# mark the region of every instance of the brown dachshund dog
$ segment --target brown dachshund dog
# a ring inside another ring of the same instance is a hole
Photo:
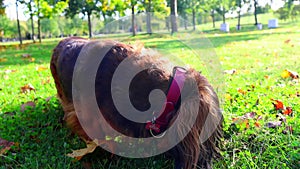
[[[160,58],[159,54],[150,49],[146,49],[139,45],[130,45],[114,41],[103,40],[99,42],[101,47],[110,46],[105,52],[99,49],[99,53],[103,52],[104,57],[99,65],[95,79],[95,91],[98,107],[107,122],[117,131],[127,136],[138,138],[148,138],[156,135],[160,135],[171,126],[175,125],[175,135],[181,135],[184,129],[185,123],[181,122],[175,124],[176,120],[186,120],[194,109],[197,113],[194,122],[188,132],[181,141],[168,151],[175,160],[175,168],[180,169],[211,168],[211,159],[220,157],[218,146],[222,135],[222,124],[223,120],[220,109],[218,97],[205,77],[193,69],[174,68],[173,72],[166,67],[170,66],[168,62]],[[79,121],[78,114],[75,110],[72,92],[72,80],[75,66],[80,53],[85,46],[95,42],[87,39],[76,37],[72,37],[63,40],[57,45],[53,52],[50,66],[57,90],[58,96],[65,112],[64,119],[69,127],[85,141],[95,140],[84,129]],[[152,122],[139,123],[125,118],[118,110],[114,104],[111,85],[114,73],[125,58],[131,58],[131,67],[135,67],[149,65],[146,69],[138,73],[132,80],[129,87],[129,97],[132,104],[137,110],[144,111],[150,108],[149,95],[153,89],[158,89],[164,92],[171,105],[162,109],[161,114],[157,119],[148,119]],[[196,88],[197,92],[187,91],[191,93],[187,97],[179,96],[183,83],[185,87],[190,85],[192,81],[196,82]],[[216,123],[213,130],[203,141],[201,131],[208,130],[204,123]],[[106,135],[105,129],[98,129]],[[182,84],[179,83],[181,78]],[[160,143],[163,145],[168,143]]]

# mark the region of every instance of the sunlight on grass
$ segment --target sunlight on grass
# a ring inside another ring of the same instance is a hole
[[[156,49],[175,64],[189,65],[207,76],[211,82],[217,77],[209,75],[211,70],[206,62],[210,59],[199,59],[198,52],[204,55],[210,50],[220,62],[220,70],[236,70],[231,74],[225,74],[221,73],[224,78],[222,82],[225,92],[220,94],[225,121],[224,128],[224,142],[222,146],[222,154],[224,158],[214,163],[215,168],[275,168],[279,166],[286,168],[295,168],[299,167],[300,136],[299,120],[300,104],[300,79],[282,78],[281,74],[286,68],[300,73],[300,38],[299,23],[285,23],[283,27],[276,29],[266,29],[259,31],[223,33],[218,32],[196,33],[191,36],[196,39],[195,46],[202,42],[206,42],[201,46],[191,49],[183,40],[179,40],[181,35],[171,36],[166,34],[142,35],[135,37],[124,36],[117,39],[129,43],[135,43],[140,40],[146,47]],[[62,124],[63,112],[56,97],[56,91],[49,67],[50,58],[52,51],[59,39],[39,43],[26,45],[22,48],[11,44],[1,48],[0,63],[0,138],[15,142],[15,146],[4,155],[0,157],[0,168],[80,168],[81,164],[77,161],[67,157],[64,155],[74,150],[85,146],[76,135],[71,135],[69,130]],[[126,168],[130,162],[132,168],[142,168],[146,166],[154,166],[151,168],[166,168],[173,164],[163,156],[137,160],[133,159],[117,158],[112,159],[108,153],[104,153],[99,150],[99,154],[83,158],[84,162],[94,161],[95,168]],[[285,120],[281,127],[273,128],[267,128],[266,123],[278,120],[279,110],[275,110],[271,100],[281,100],[286,107],[291,107],[293,111],[292,116],[284,116]],[[234,121],[250,112],[255,112],[255,117],[239,122]],[[29,84],[35,89],[29,89],[25,92],[21,88]],[[34,106],[25,106],[29,102],[33,102]],[[285,129],[292,126],[292,132]]]

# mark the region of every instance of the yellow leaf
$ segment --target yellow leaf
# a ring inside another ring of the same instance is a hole
[[[37,66],[36,69],[37,71],[41,71],[49,69],[48,68],[44,66]]]
[[[290,72],[288,70],[284,70],[281,74],[282,79],[283,78],[287,78],[290,77]]]
[[[231,100],[232,98],[230,94],[225,94],[226,101],[227,100]]]
[[[87,148],[79,149],[80,150],[75,150],[71,153],[67,154],[68,157],[74,158],[78,160],[79,160],[85,155],[91,153],[95,150],[98,145],[93,141],[87,143]]]

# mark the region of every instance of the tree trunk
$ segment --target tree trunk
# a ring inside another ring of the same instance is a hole
[[[147,33],[151,35],[152,34],[151,21],[151,13],[149,12],[147,12]]]
[[[41,32],[41,30],[40,17],[38,17],[38,33],[39,43],[43,42],[42,41]]]
[[[193,28],[194,32],[196,29],[196,19],[195,15],[196,15],[195,9],[193,9],[192,12]]]
[[[254,10],[255,21],[255,25],[259,24],[258,23],[257,14],[257,0],[254,0],[254,6],[255,12]]]
[[[134,9],[135,5],[133,5],[131,6],[132,14],[132,26],[131,27],[132,31],[132,35],[135,36],[136,35],[135,26],[135,13]]]
[[[177,12],[177,0],[171,0],[171,32],[172,34],[176,32],[178,32],[177,21],[176,22]]]
[[[188,19],[186,14],[184,14],[184,24],[185,30],[188,30],[188,20],[187,22]]]
[[[213,28],[215,28],[215,16],[214,9],[211,14],[212,19],[213,23]]]
[[[18,1],[16,1],[16,9],[17,23],[19,37],[20,45],[22,45],[22,37],[20,27],[20,25],[18,13]]]
[[[147,8],[147,12],[146,10],[147,14],[147,19],[146,17],[147,25],[147,33],[151,35],[152,34],[151,21],[151,12],[150,14],[151,10],[151,0],[149,0],[148,7]]]
[[[92,38],[92,31],[91,18],[91,13],[89,12],[87,13],[88,17],[88,24],[89,34],[89,38]]]
[[[33,16],[32,5],[31,7],[32,3],[32,0],[30,0],[30,5],[29,3],[30,7],[30,13],[31,27],[32,31],[31,35],[32,33],[31,37],[33,41],[33,43],[35,43],[35,39],[34,35],[35,37],[34,32],[34,25]]]
[[[41,34],[41,29],[40,18],[41,20],[40,15],[40,4],[39,0],[37,2],[37,10],[38,24],[38,33],[39,43],[43,42],[42,41],[42,40],[41,37],[42,39]]]
[[[242,29],[241,28],[240,25],[241,15],[241,11],[242,5],[240,0],[239,2],[239,6],[238,19],[238,23],[237,27],[238,25],[238,30]]]
[[[225,11],[224,9],[222,14],[223,22],[225,25],[226,21],[225,15]]]

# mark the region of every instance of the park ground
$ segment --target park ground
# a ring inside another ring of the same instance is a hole
[[[208,38],[222,66],[223,90],[219,95],[222,101],[222,108],[225,121],[224,126],[224,139],[221,147],[223,158],[214,162],[214,168],[300,168],[300,162],[300,80],[295,76],[300,70],[300,22],[283,22],[278,29],[267,29],[265,25],[263,30],[256,30],[253,25],[245,25],[242,31],[235,31],[233,27],[230,33],[222,33],[217,30],[208,29],[208,25],[198,28],[203,29],[204,33],[194,35],[195,38]],[[0,45],[0,142],[9,141],[5,146],[0,146],[0,168],[75,168],[90,167],[107,169],[108,168],[170,168],[172,161],[167,159],[163,155],[146,159],[131,159],[112,157],[107,153],[98,152],[84,157],[80,162],[65,155],[75,149],[84,148],[85,144],[65,126],[62,120],[63,116],[63,111],[56,97],[56,91],[49,67],[49,63],[52,50],[60,39],[45,40],[42,44],[26,44],[22,46],[12,44]],[[128,42],[141,41],[148,47],[162,49],[174,54],[186,63],[203,72],[212,81],[208,71],[203,69],[203,64],[199,64],[186,55],[185,45],[168,35],[157,35],[153,34],[122,38],[114,35],[112,38]]]

